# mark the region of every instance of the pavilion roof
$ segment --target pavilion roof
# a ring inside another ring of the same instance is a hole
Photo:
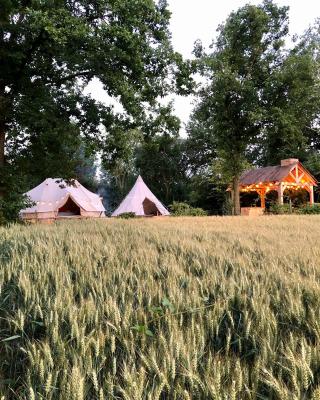
[[[270,166],[262,168],[253,169],[246,171],[241,175],[240,180],[240,185],[249,185],[261,183],[277,182],[281,181],[288,176],[291,170],[296,167],[297,163],[305,172],[305,173],[309,175],[311,179],[316,186],[317,181],[302,165],[298,160],[297,162],[286,165]]]

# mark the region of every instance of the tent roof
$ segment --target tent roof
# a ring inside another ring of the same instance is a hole
[[[170,215],[170,213],[156,197],[147,186],[143,180],[141,176],[139,176],[136,181],[134,185],[128,194],[124,199],[116,210],[112,214],[112,216],[117,216],[124,213],[131,212],[135,213],[138,216],[144,216],[146,215],[144,211],[143,202],[146,198],[153,202],[159,211],[161,215]]]
[[[73,185],[68,184],[67,182],[60,178],[48,178],[36,187],[26,193],[26,194],[32,201],[36,203],[35,205],[29,208],[22,210],[21,213],[36,213],[56,211],[65,204],[69,197],[81,208],[86,211],[103,212],[105,211],[99,195],[96,194],[89,191],[76,180],[73,181]]]

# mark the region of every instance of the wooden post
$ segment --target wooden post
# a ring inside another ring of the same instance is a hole
[[[278,203],[281,205],[283,205],[283,185],[280,181],[278,188]]]
[[[309,186],[310,203],[312,206],[314,203],[314,190],[312,185]]]
[[[261,189],[260,194],[260,196],[261,208],[265,209],[265,197],[266,193],[265,189]]]

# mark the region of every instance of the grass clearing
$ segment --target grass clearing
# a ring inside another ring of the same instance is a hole
[[[122,399],[126,400],[185,399],[245,400],[254,399],[320,399],[320,216],[272,216],[257,218],[235,217],[166,218],[129,220],[77,221],[53,225],[15,226],[0,231],[0,399],[57,399],[61,400]]]

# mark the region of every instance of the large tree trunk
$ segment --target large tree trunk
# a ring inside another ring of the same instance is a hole
[[[2,198],[4,194],[5,189],[3,185],[4,185],[4,180],[3,176],[5,163],[5,148],[6,130],[5,126],[6,128],[5,122],[0,120],[0,198]],[[0,109],[1,111],[1,106]]]
[[[5,154],[4,150],[5,148],[5,131],[3,128],[2,130],[0,125],[0,198],[2,198],[4,195],[5,188],[3,186],[3,176],[5,160]]]
[[[5,131],[5,124],[0,121],[0,168],[4,167],[5,161],[5,136],[6,138]]]
[[[6,116],[8,108],[7,106],[8,106],[7,100],[5,96],[5,87],[4,83],[0,80],[0,172],[5,163],[5,148],[6,126]]]
[[[239,177],[237,176],[236,175],[233,179],[232,185],[233,197],[233,215],[239,215],[241,214],[240,203],[240,198],[239,181]]]

